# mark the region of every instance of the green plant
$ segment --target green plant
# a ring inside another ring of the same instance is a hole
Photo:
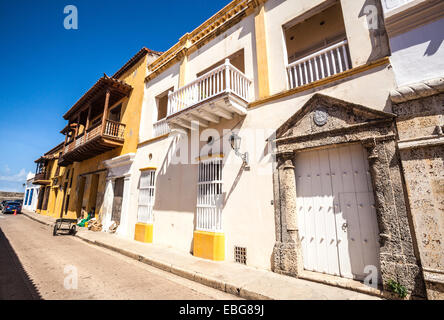
[[[401,298],[405,298],[407,295],[407,291],[406,287],[397,282],[393,280],[389,280],[387,284],[391,291],[397,294]]]

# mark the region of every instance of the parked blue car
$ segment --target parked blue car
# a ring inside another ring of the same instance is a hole
[[[20,202],[18,201],[7,201],[3,206],[3,214],[10,213],[14,213],[15,209],[17,212],[17,213],[21,213],[22,206]]]

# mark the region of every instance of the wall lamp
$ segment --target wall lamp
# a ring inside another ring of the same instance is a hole
[[[230,143],[231,146],[237,156],[241,157],[242,160],[244,165],[248,166],[249,162],[249,157],[248,152],[243,153],[239,152],[241,143],[241,137],[239,137],[236,133],[232,133],[229,139]]]

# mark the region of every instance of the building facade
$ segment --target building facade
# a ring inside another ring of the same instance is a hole
[[[144,48],[111,77],[105,76],[96,82],[63,117],[69,122],[62,132],[66,141],[39,160],[50,173],[56,159],[64,173],[40,180],[41,213],[52,212],[56,216],[79,218],[82,212],[93,212],[105,231],[115,230],[119,236],[143,242],[165,245],[204,259],[235,262],[296,277],[324,281],[326,274],[339,284],[345,281],[361,281],[389,293],[392,283],[404,286],[411,298],[442,298],[442,252],[443,208],[442,187],[443,67],[441,32],[442,1],[316,0],[234,0],[162,54]],[[54,209],[43,209],[46,199],[51,204],[51,192],[58,183],[60,192],[56,193]],[[430,36],[430,44],[416,43],[425,32]],[[406,12],[416,15],[417,19],[410,19]]]
[[[34,180],[35,174],[29,173],[27,176],[24,195],[22,208],[27,210],[34,211],[36,210],[37,206],[38,199],[38,195],[40,187],[36,185],[33,184]]]
[[[64,192],[61,186],[61,179],[63,179],[64,169],[59,165],[61,152],[62,150],[63,144],[61,143],[47,152],[41,157],[35,161],[36,165],[36,171],[32,183],[35,185],[40,186],[35,211],[40,214],[59,218],[61,214],[57,214],[57,206],[60,192]]]
[[[159,53],[143,48],[112,76],[105,75],[101,78],[65,113],[64,117],[68,122],[67,126],[60,132],[65,135],[60,161],[60,165],[65,167],[66,175],[70,177],[64,184],[64,193],[60,204],[57,209],[63,217],[80,218],[86,211],[99,219],[102,223],[105,232],[115,221],[118,235],[123,235],[127,234],[126,217],[128,210],[128,183],[130,175],[129,169],[136,150],[141,106],[144,92],[143,80],[146,76],[148,63],[158,57]]]
[[[399,137],[398,146],[404,174],[408,201],[425,282],[429,299],[444,299],[444,245],[443,241],[444,231],[444,169],[443,165],[444,153],[444,117],[444,46],[443,42],[444,18],[444,1],[396,1],[383,1],[386,26],[392,51],[391,61],[398,86],[389,94],[393,105],[393,112],[397,115],[396,124]]]
[[[186,34],[148,67],[138,146],[132,167],[130,213],[128,221],[130,236],[137,240],[167,245],[202,258],[237,262],[293,276],[320,280],[324,274],[361,281],[373,272],[378,276],[372,281],[388,291],[390,281],[405,285],[412,297],[425,297],[424,282],[405,191],[390,92],[396,88],[396,80],[390,62],[389,36],[384,28],[383,11],[380,1],[255,1],[233,1],[192,32]]]

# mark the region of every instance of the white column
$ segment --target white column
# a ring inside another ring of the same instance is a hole
[[[113,185],[114,187],[114,182],[112,178],[107,178],[106,181],[105,191],[103,204],[102,211],[102,231],[107,231],[110,225],[112,212],[112,207],[114,192]]]
[[[124,178],[123,197],[122,202],[121,215],[120,224],[116,232],[119,236],[123,236],[124,237],[128,235],[129,233],[128,227],[129,225],[129,215],[130,193],[130,179],[131,175],[126,175]]]

